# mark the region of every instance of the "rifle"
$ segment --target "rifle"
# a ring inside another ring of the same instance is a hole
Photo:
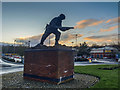
[[[65,31],[70,29],[74,29],[74,27],[61,27],[60,29],[61,31]]]

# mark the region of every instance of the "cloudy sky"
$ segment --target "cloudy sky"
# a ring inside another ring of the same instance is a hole
[[[70,30],[65,32],[61,32],[62,34],[60,40],[60,44],[71,45],[72,45],[71,41],[75,45],[75,39],[76,41],[75,35],[78,34],[78,38],[77,43],[79,46],[79,43],[86,42],[89,44],[97,43],[98,44],[108,43],[115,42],[117,41],[118,33],[118,19],[120,19],[120,17],[118,17],[118,3],[116,2],[3,2],[2,5],[2,31],[3,29],[2,36],[2,41],[4,42],[13,43],[14,40],[17,40],[19,42],[25,42],[29,40],[30,40],[33,46],[40,42],[42,34],[44,33],[45,29],[44,29],[46,24],[50,22],[51,20],[52,19],[62,13],[66,15],[66,19],[63,21],[62,25],[65,26],[75,26],[75,30]],[[55,41],[54,40],[54,36],[52,33],[50,36],[51,41],[51,45],[53,45]],[[49,42],[48,37],[47,39],[45,43],[47,46]]]

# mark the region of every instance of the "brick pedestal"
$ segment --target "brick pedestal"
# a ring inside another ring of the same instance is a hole
[[[73,79],[74,68],[73,51],[74,50],[60,49],[29,49],[25,51],[24,69],[24,79],[38,80],[44,82],[48,82],[56,84],[59,84]]]

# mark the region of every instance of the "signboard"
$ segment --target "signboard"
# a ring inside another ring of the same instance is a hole
[[[111,52],[111,50],[105,50],[105,52]]]
[[[15,53],[5,53],[5,55],[18,55]]]

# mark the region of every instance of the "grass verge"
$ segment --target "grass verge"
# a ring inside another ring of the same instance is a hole
[[[119,75],[120,68],[112,70],[107,70],[97,69],[100,68],[110,68],[118,66],[119,65],[92,65],[90,66],[75,66],[75,70],[74,68],[76,74],[77,73],[87,74],[91,75],[96,76],[100,78],[100,81],[98,83],[91,87],[92,88],[119,88],[118,85],[120,80],[118,79],[120,79],[118,73]]]

